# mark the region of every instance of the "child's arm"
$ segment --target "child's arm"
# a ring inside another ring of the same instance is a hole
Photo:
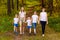
[[[20,23],[20,13],[18,17],[19,21],[18,23]]]
[[[31,20],[30,24],[32,24],[32,18],[29,20]]]
[[[33,21],[31,16],[31,23],[32,25],[32,21]]]
[[[40,17],[40,16],[38,16],[38,23],[39,25]]]
[[[31,18],[31,23],[30,23],[32,26],[32,20]]]
[[[13,26],[14,23],[14,18],[12,24]]]
[[[24,22],[27,23],[27,20]]]

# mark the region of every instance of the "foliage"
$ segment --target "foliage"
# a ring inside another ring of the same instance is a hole
[[[0,23],[1,21],[0,26],[0,32],[5,32],[14,30],[13,29],[13,23],[12,25],[13,21],[12,17],[6,16],[1,16],[0,19]]]
[[[53,17],[54,16],[50,17],[49,18],[49,26],[55,30],[55,31],[59,31],[60,33],[60,17],[55,17],[57,16]]]

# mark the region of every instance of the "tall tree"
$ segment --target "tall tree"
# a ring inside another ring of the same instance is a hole
[[[12,9],[14,9],[14,4],[13,0],[12,1]]]
[[[24,6],[24,0],[22,0],[22,6]]]
[[[7,0],[7,6],[8,10],[7,8],[7,14],[10,15],[11,11],[11,9],[10,0]]]
[[[50,7],[48,7],[50,12],[50,17],[52,15],[53,7],[53,0],[48,0],[48,4],[49,2],[48,6]]]
[[[18,7],[19,1],[17,0],[17,9],[18,11]]]
[[[41,0],[42,4],[42,7],[44,7],[44,0]]]

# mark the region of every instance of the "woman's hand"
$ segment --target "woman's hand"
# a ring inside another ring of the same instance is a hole
[[[38,25],[40,23],[38,20]]]
[[[47,23],[48,25],[48,20]]]

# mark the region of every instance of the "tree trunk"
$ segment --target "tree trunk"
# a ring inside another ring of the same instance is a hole
[[[11,9],[10,0],[7,0],[7,6],[8,10],[7,8],[7,14],[10,15],[11,11]]]
[[[44,0],[42,0],[42,9],[44,6]]]
[[[24,1],[22,0],[22,6],[24,6]]]
[[[53,0],[49,0],[48,4],[49,2],[48,6],[50,7],[48,7],[50,12],[50,17],[52,15],[53,7]]]
[[[13,0],[12,1],[12,9],[14,9],[14,4]]]
[[[18,7],[19,1],[17,0],[17,9],[18,11]]]

